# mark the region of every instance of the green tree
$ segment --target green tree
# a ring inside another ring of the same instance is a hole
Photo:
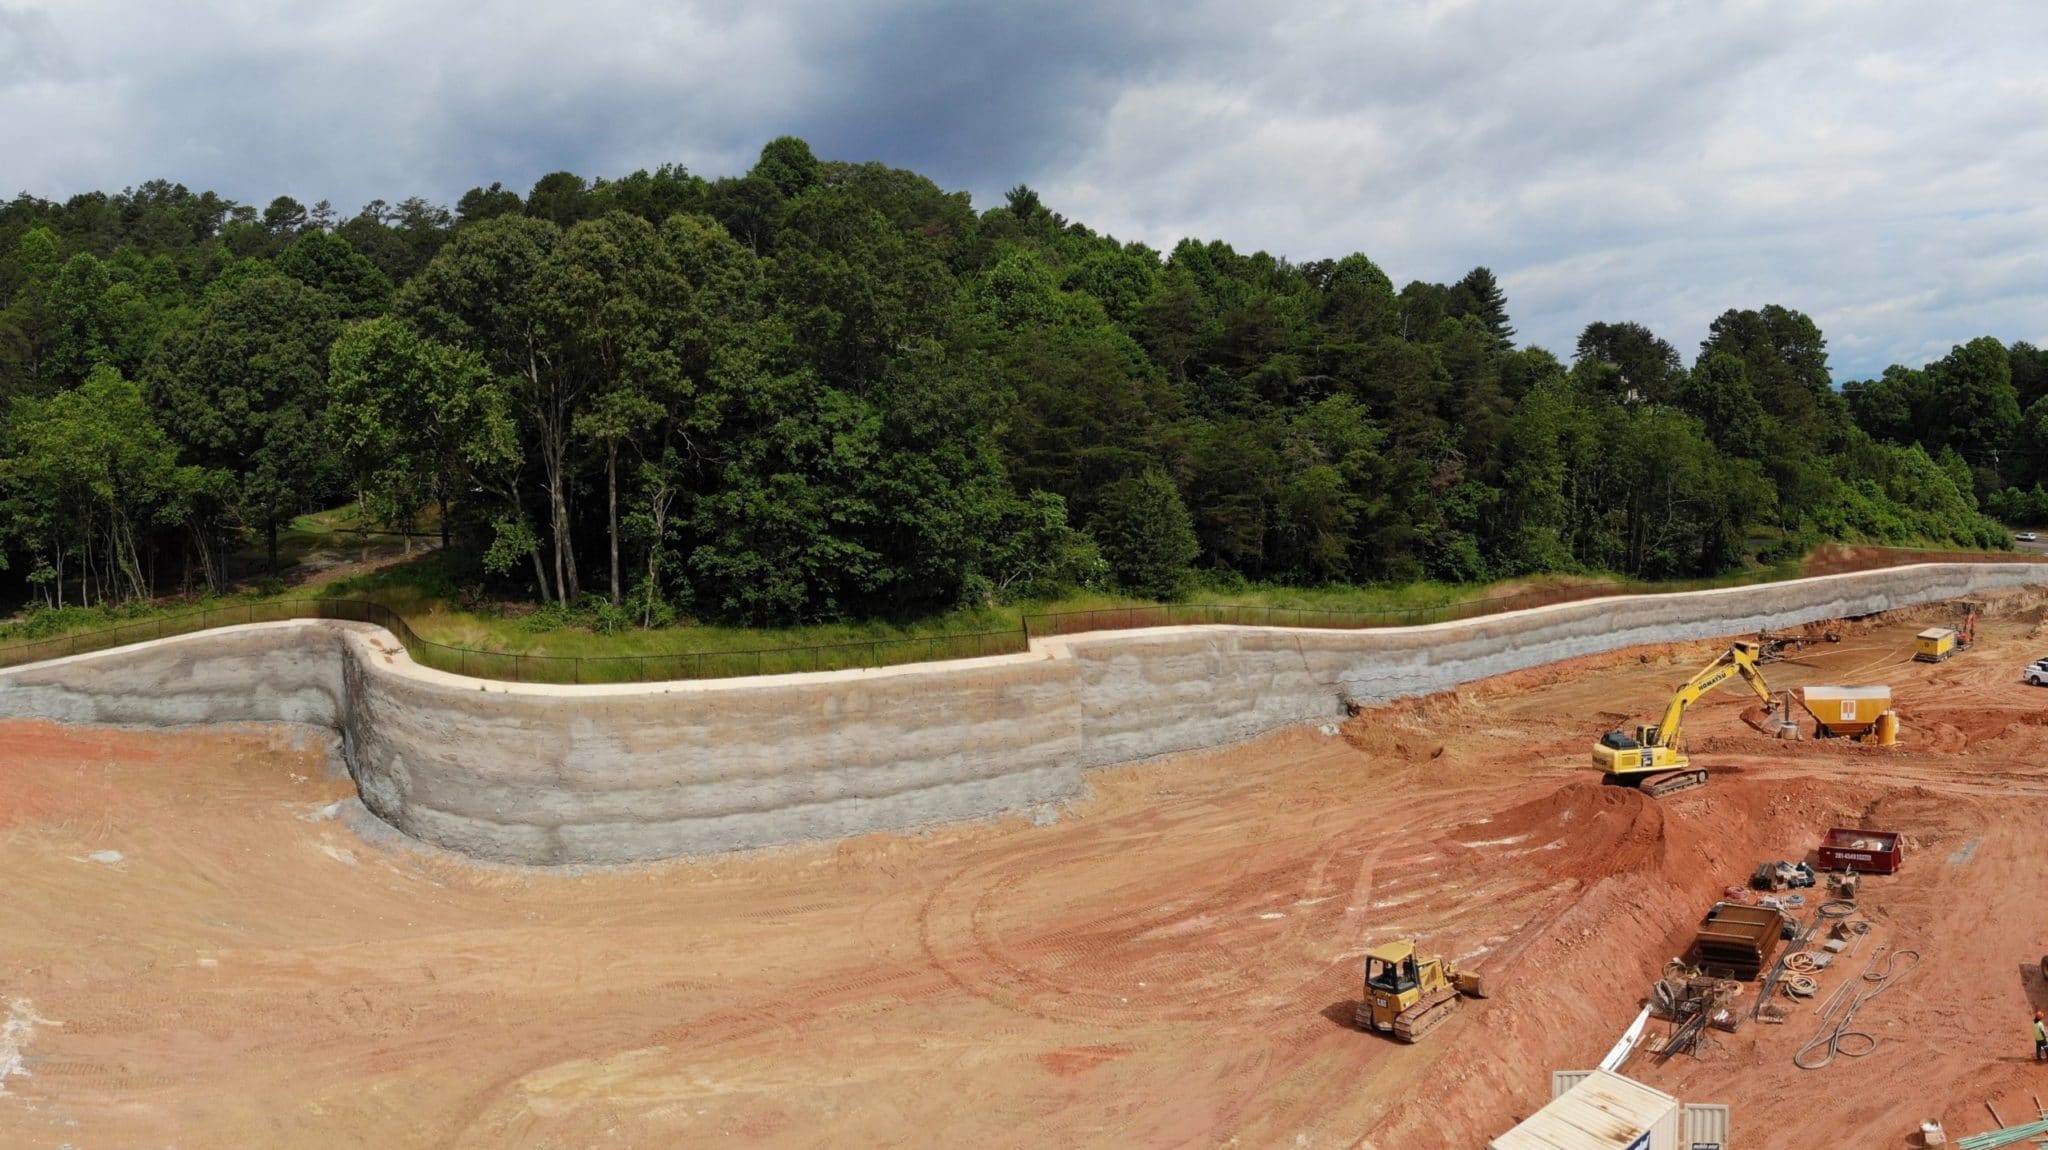
[[[1681,375],[1675,398],[1681,408],[1699,417],[1718,447],[1732,455],[1756,457],[1769,448],[1764,438],[1767,416],[1751,389],[1743,362],[1731,353],[1717,352],[1702,359],[1691,372]]]
[[[562,233],[552,222],[507,214],[464,227],[399,295],[397,310],[431,338],[477,352],[504,387],[511,404],[530,429],[542,469],[545,510],[552,561],[541,580],[541,593],[565,604],[580,595],[571,533],[570,494],[574,421],[594,383],[586,361],[566,352],[558,326],[567,314],[554,292],[563,273],[550,265]],[[501,531],[498,553],[502,555],[512,540],[533,541],[527,497],[517,484],[510,491],[511,510],[498,520]]]
[[[329,297],[336,315],[344,320],[364,318],[382,313],[387,308],[393,290],[390,280],[373,262],[355,250],[348,240],[339,235],[316,230],[303,234],[281,253],[276,262],[277,271]]]
[[[196,518],[195,537],[217,590],[226,582],[224,546],[232,526],[254,529],[263,537],[270,568],[276,570],[278,529],[300,511],[308,495],[318,487],[331,462],[324,432],[328,351],[339,328],[328,298],[290,278],[263,274],[218,291],[190,323],[170,332],[150,367],[147,392],[171,434],[200,466],[218,475],[226,505]]]
[[[550,222],[563,230],[591,216],[594,206],[594,198],[589,182],[582,177],[568,171],[558,171],[541,177],[530,191],[524,206],[525,214],[533,218]]]
[[[1490,269],[1480,266],[1473,269],[1456,284],[1452,292],[1451,312],[1455,315],[1475,317],[1482,324],[1498,350],[1504,352],[1512,349],[1515,329],[1510,325],[1505,294]]]
[[[605,460],[610,600],[615,606],[623,602],[619,525],[620,478],[623,446],[660,420],[665,409],[659,399],[678,390],[682,367],[671,326],[686,298],[686,286],[654,227],[645,220],[621,211],[575,225],[555,247],[537,284],[548,330],[562,366],[579,376],[590,401],[569,417],[573,432],[603,449]]]
[[[1096,300],[1108,318],[1128,330],[1137,319],[1146,303],[1154,295],[1160,271],[1158,255],[1138,244],[1125,248],[1111,247],[1095,251],[1067,272],[1059,285],[1066,291],[1084,293]]]
[[[262,227],[278,241],[278,247],[309,227],[309,214],[303,204],[289,196],[278,196],[263,211]]]
[[[1569,430],[1579,417],[1568,382],[1556,375],[1530,389],[1517,404],[1503,448],[1502,500],[1493,520],[1490,546],[1491,566],[1505,573],[1520,574],[1569,570],[1577,564],[1572,549],[1572,501],[1569,494]]]
[[[1746,377],[1764,410],[1788,433],[1786,446],[1807,452],[1831,450],[1848,423],[1846,402],[1834,391],[1827,361],[1825,338],[1816,324],[1805,314],[1777,305],[1769,305],[1759,310],[1729,310],[1714,320],[1699,353],[1702,361],[1721,351],[1743,361]]]
[[[764,180],[773,185],[785,200],[795,199],[819,186],[822,181],[822,168],[806,142],[793,136],[781,136],[765,145],[749,177]]]
[[[2026,341],[2017,341],[2008,348],[2010,368],[2019,406],[2024,410],[2048,394],[2048,349],[2042,349]]]
[[[597,214],[613,211],[625,211],[657,224],[675,215],[700,212],[707,206],[709,189],[704,180],[690,173],[681,164],[663,164],[652,172],[642,168],[621,179],[602,183],[591,193]]]
[[[1093,585],[1106,577],[1108,570],[1092,537],[1071,527],[1064,501],[1050,492],[1033,492],[1024,499],[1007,502],[1000,517],[992,526],[988,548],[980,563],[994,597],[1013,600],[1055,598],[1078,587]]]
[[[1326,279],[1321,320],[1340,338],[1363,342],[1397,333],[1400,321],[1401,305],[1385,272],[1363,254],[1354,254],[1337,261],[1331,268]]]
[[[80,253],[67,260],[48,284],[44,298],[55,326],[41,370],[44,388],[74,387],[83,381],[94,367],[109,359],[116,341],[115,319],[108,301],[115,283],[106,265],[89,253]]]
[[[1982,337],[1960,346],[1927,367],[1927,403],[1920,415],[1921,441],[1932,446],[1955,448],[1969,462],[1991,462],[2019,427],[2020,411],[2007,351],[1997,339]]]
[[[517,193],[495,182],[488,188],[474,187],[457,200],[456,216],[463,224],[476,223],[503,216],[521,214],[524,210],[524,202]]]
[[[47,361],[62,336],[63,318],[52,296],[52,286],[61,265],[57,235],[47,227],[34,227],[19,238],[12,260],[15,286],[13,298],[0,313],[0,398],[42,392],[51,366]]]
[[[784,350],[770,346],[750,375],[725,370],[733,411],[724,435],[729,452],[715,487],[698,501],[693,527],[699,541],[691,566],[719,612],[756,622],[831,617],[955,603],[985,592],[972,576],[990,568],[996,525],[1016,510],[995,451],[989,410],[971,402],[986,387],[974,364],[955,362],[934,342],[913,344],[864,394],[831,385],[813,371],[775,372],[771,366]]]
[[[1621,388],[1649,402],[1670,402],[1683,376],[1683,364],[1678,350],[1642,324],[1630,322],[1617,323],[1593,322],[1583,330],[1576,345],[1575,357],[1579,362],[1593,361],[1610,364],[1618,371]]]
[[[330,355],[328,425],[333,429],[334,447],[367,503],[382,517],[409,529],[425,505],[438,504],[443,548],[450,544],[451,504],[458,494],[478,487],[516,461],[516,440],[509,432],[505,398],[479,354],[422,337],[400,320],[380,317],[351,326],[334,342]]]
[[[1844,386],[1844,393],[1855,422],[1873,437],[1895,443],[1912,443],[1921,432],[1920,417],[1929,407],[1930,383],[1924,371],[1891,365],[1878,380],[1856,382]]]
[[[1185,585],[1190,565],[1200,552],[1190,515],[1174,483],[1164,472],[1155,468],[1116,482],[1103,493],[1101,507],[1089,526],[1120,586],[1133,593],[1163,599],[1178,597]]]
[[[43,398],[24,397],[16,402],[0,454],[0,510],[6,525],[37,562],[31,578],[42,585],[50,607],[64,606],[66,582],[76,578],[81,606],[101,600],[146,598],[155,586],[154,552],[149,543],[153,529],[177,525],[185,513],[185,497],[196,476],[178,465],[176,447],[153,418],[138,387],[103,365],[78,387]]]
[[[878,378],[894,350],[941,331],[953,293],[944,268],[929,248],[909,240],[882,215],[849,190],[826,187],[793,202],[777,236],[772,275],[774,292],[805,354],[828,379],[851,386]]]

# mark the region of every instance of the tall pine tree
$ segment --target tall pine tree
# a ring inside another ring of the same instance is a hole
[[[1493,273],[1484,265],[1472,270],[1455,285],[1455,314],[1475,316],[1484,323],[1502,351],[1512,350],[1515,331],[1509,321],[1506,298]]]

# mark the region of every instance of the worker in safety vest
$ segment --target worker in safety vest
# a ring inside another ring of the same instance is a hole
[[[2036,1046],[2036,1061],[2048,1061],[2048,1014],[2037,1010],[2034,1016],[2034,1035]]]

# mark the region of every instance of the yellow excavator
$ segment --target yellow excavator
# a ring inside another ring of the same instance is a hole
[[[1364,998],[1355,1009],[1354,1024],[1364,1030],[1389,1034],[1401,1042],[1414,1043],[1454,1014],[1461,996],[1486,998],[1484,979],[1477,972],[1461,969],[1441,957],[1418,958],[1412,939],[1382,944],[1368,952],[1365,969]]]
[[[1692,768],[1680,742],[1683,721],[1690,706],[1709,691],[1739,675],[1764,703],[1767,713],[1775,712],[1775,702],[1758,665],[1763,652],[1758,643],[1738,640],[1676,692],[1658,724],[1638,726],[1633,736],[1621,730],[1608,732],[1593,746],[1593,764],[1603,770],[1606,783],[1637,787],[1656,798],[1705,784],[1708,772]]]

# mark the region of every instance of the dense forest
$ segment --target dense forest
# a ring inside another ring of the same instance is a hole
[[[497,595],[602,605],[643,625],[690,617],[765,624],[907,612],[1095,586],[1172,597],[1196,579],[1286,582],[1472,581],[1564,570],[1689,577],[1792,554],[1825,539],[2007,544],[1993,518],[2048,520],[2048,351],[1980,337],[1931,364],[1836,388],[1816,323],[1782,305],[1728,310],[1712,323],[1689,367],[1675,346],[1635,322],[1593,322],[1566,360],[1515,341],[1506,297],[1489,270],[1399,287],[1365,254],[1300,263],[1189,239],[1164,254],[1070,222],[1021,185],[988,211],[908,170],[818,160],[801,140],[778,138],[745,176],[708,180],[673,166],[607,181],[556,172],[522,195],[493,183],[447,208],[418,198],[369,204],[351,216],[281,196],[260,209],[166,182],[55,203],[24,194],[0,207],[0,578],[18,600],[63,606],[226,587],[236,554],[276,554],[278,532],[302,511],[355,504],[374,522],[440,534],[442,564]]]

